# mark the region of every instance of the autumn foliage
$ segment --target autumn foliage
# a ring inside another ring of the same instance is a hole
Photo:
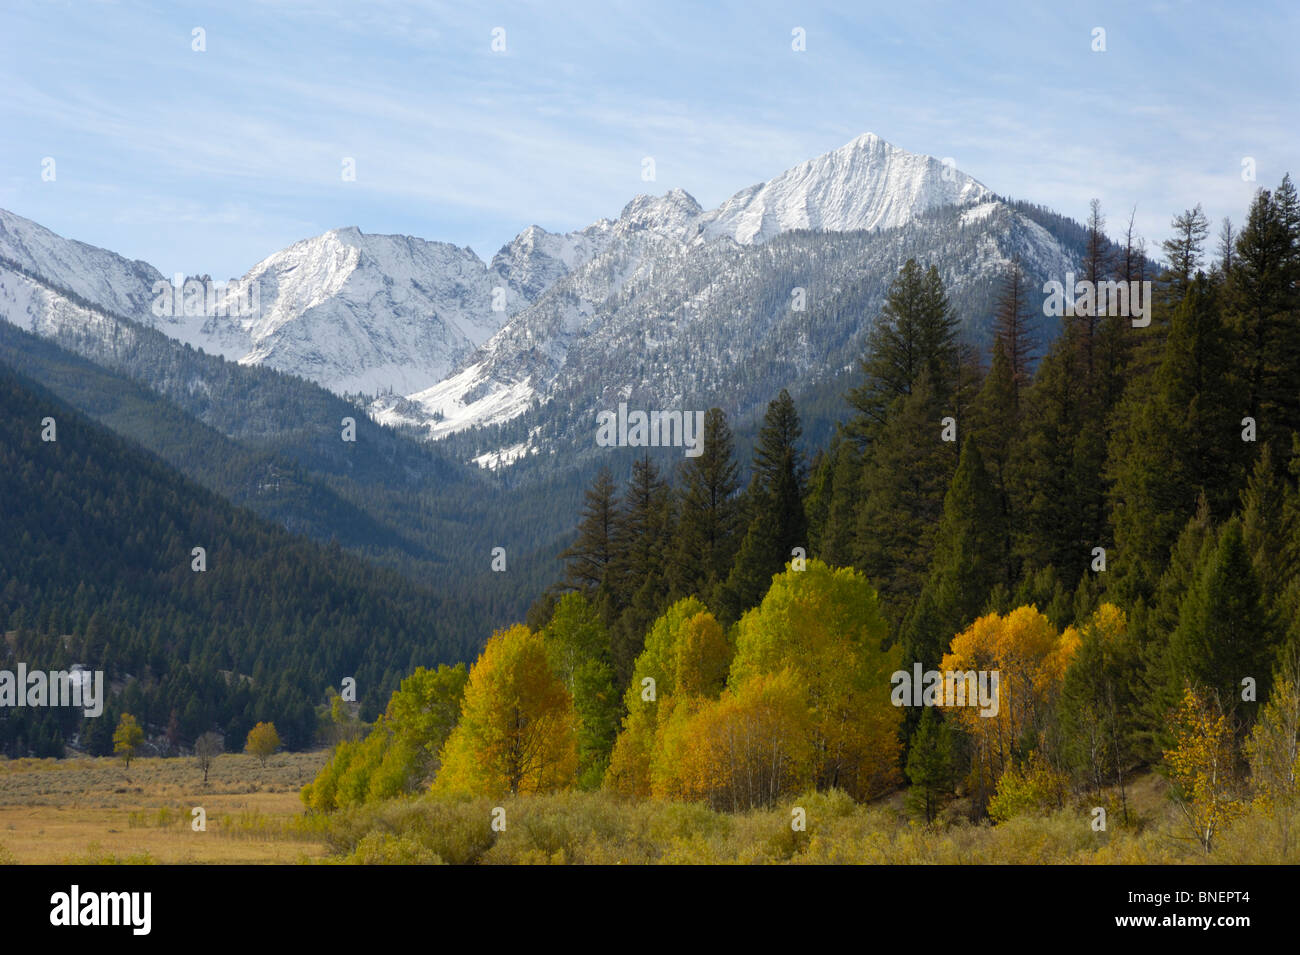
[[[449,737],[442,752],[442,768],[433,785],[438,792],[492,795],[547,792],[573,786],[577,770],[576,722],[572,698],[549,661],[543,638],[520,624],[494,634],[470,671],[459,722]]]

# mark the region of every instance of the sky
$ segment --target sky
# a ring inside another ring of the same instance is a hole
[[[1137,231],[1153,246],[1168,236],[1171,216],[1200,202],[1217,227],[1223,215],[1240,223],[1255,190],[1300,175],[1300,4],[1287,0],[1240,5],[1187,2],[874,3],[654,2],[392,2],[380,0],[183,3],[5,0],[0,30],[0,206],[67,236],[151,263],[163,272],[233,277],[294,241],[353,224],[365,232],[409,234],[468,246],[486,260],[529,224],[565,232],[617,214],[635,194],[683,188],[709,209],[743,188],[870,132],[906,150],[946,158],[999,194],[1040,203],[1082,221],[1092,197],[1100,198],[1110,234],[1120,234],[1134,208]],[[654,181],[643,180],[644,158],[654,159]],[[1242,175],[1249,157],[1256,179]]]

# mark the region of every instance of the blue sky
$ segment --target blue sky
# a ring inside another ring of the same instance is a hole
[[[1214,220],[1241,217],[1256,186],[1273,187],[1286,170],[1300,177],[1299,3],[1118,3],[929,3],[922,0],[836,4],[595,2],[443,3],[299,0],[210,4],[7,0],[0,22],[0,206],[64,234],[175,271],[231,277],[293,241],[344,225],[470,245],[485,260],[529,223],[565,231],[617,213],[634,194],[682,187],[709,208],[736,191],[870,131],[905,149],[946,157],[999,193],[1040,202],[1081,220],[1091,197],[1100,197],[1115,235],[1136,203],[1138,229],[1153,246],[1166,236],[1171,215],[1200,201]],[[1258,182],[1242,181],[1241,161],[1254,157]],[[356,159],[356,182],[342,181],[342,157]],[[656,181],[640,179],[644,156],[655,158]],[[1106,29],[1106,52],[1092,51],[1094,27]],[[806,32],[806,51],[791,50],[793,28]],[[493,29],[504,28],[506,52],[492,51]],[[45,156],[56,160],[54,182],[41,179]],[[191,49],[196,26],[206,32],[206,52]]]

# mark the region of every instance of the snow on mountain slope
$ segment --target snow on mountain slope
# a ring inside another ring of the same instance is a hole
[[[945,278],[963,292],[988,279],[1013,255],[1022,255],[1031,271],[1059,269],[1066,259],[1047,231],[1014,212],[974,179],[931,157],[911,154],[869,134],[737,194],[709,213],[683,190],[632,199],[612,224],[600,223],[603,247],[587,261],[557,279],[535,303],[519,312],[445,381],[406,400],[381,399],[370,410],[378,417],[421,427],[434,439],[525,413],[531,402],[556,398],[583,403],[619,383],[665,400],[708,389],[702,382],[748,376],[759,357],[810,372],[835,349],[812,339],[843,336],[840,328],[817,329],[816,316],[804,316],[800,335],[789,320],[790,288],[805,285],[833,259],[840,293],[866,276],[876,283],[864,299],[873,308],[900,264],[899,249],[906,247],[941,264],[951,259]],[[782,242],[780,258],[742,251],[806,229],[816,236]],[[885,245],[868,239],[836,240],[836,236],[892,235]],[[969,228],[972,238],[962,245],[951,240]],[[784,355],[772,344],[789,338]]]
[[[940,206],[974,203],[993,197],[990,191],[977,181],[932,157],[904,151],[867,132],[845,146],[791,168],[771,180],[744,189],[702,218],[703,235],[710,238],[726,235],[743,244],[762,242],[782,232],[805,229],[841,232],[899,227],[924,212]]]
[[[295,244],[265,259],[241,278],[225,283],[191,277],[170,302],[161,302],[158,282],[171,282],[152,267],[58,235],[29,220],[0,209],[0,257],[109,312],[131,318],[193,346],[245,364],[262,364],[315,381],[337,392],[416,393],[440,381],[515,314],[567,272],[596,254],[609,239],[609,223],[602,222],[572,235],[557,235],[532,226],[499,252],[488,266],[467,248],[405,236],[367,235],[354,227],[335,230]]]
[[[164,277],[146,262],[129,260],[106,250],[62,237],[32,221],[0,208],[0,256],[35,274],[109,310],[154,325],[150,312],[154,284]]]
[[[336,392],[420,391],[444,377],[458,361],[487,340],[511,312],[525,304],[516,290],[501,282],[470,249],[403,236],[367,235],[354,227],[334,230],[291,246],[262,261],[239,281],[257,285],[256,307],[251,314],[207,317],[202,326],[202,337],[243,364],[263,364],[313,380]]]
[[[1032,276],[1059,276],[1072,265],[1070,255],[1053,235],[956,168],[866,135],[742,191],[708,212],[682,189],[634,197],[616,217],[564,235],[530,225],[485,264],[470,249],[405,236],[371,235],[354,228],[336,229],[276,252],[224,289],[202,280],[210,299],[195,313],[186,308],[154,315],[156,269],[56,235],[25,219],[0,210],[0,256],[72,293],[72,299],[14,281],[0,297],[0,316],[47,333],[76,334],[75,321],[97,322],[74,311],[77,297],[232,360],[300,375],[335,391],[375,395],[369,410],[379,421],[417,426],[436,439],[485,424],[504,424],[552,400],[583,416],[591,402],[631,393],[662,402],[730,390],[747,401],[788,383],[782,377],[815,375],[850,362],[890,280],[908,254],[937,265],[978,340],[989,290],[1004,262],[1017,255]],[[805,314],[791,309],[791,291],[804,287],[811,302]],[[514,453],[492,457],[494,467],[514,460]]]

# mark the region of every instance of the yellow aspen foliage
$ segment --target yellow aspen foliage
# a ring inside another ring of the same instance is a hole
[[[664,763],[655,777],[655,795],[707,802],[712,808],[735,812],[771,807],[783,799],[805,790],[811,780],[815,762],[810,714],[800,678],[788,668],[775,675],[760,674],[748,679],[737,691],[726,690],[718,701],[703,701],[696,712],[680,706],[666,725],[661,745]]]
[[[730,662],[730,656],[725,631],[708,611],[691,616],[681,626],[676,644],[676,690],[678,694],[696,697],[716,697],[725,685]]]
[[[1175,746],[1163,754],[1175,787],[1174,796],[1189,830],[1207,853],[1212,851],[1215,836],[1240,813],[1242,807],[1237,799],[1236,758],[1232,726],[1216,700],[1208,693],[1187,687],[1173,722]]]
[[[1256,793],[1256,803],[1267,817],[1276,825],[1281,853],[1284,858],[1289,855],[1294,839],[1293,829],[1300,804],[1300,678],[1300,661],[1291,658],[1274,680],[1268,701],[1244,748],[1251,768],[1251,780]]]
[[[851,568],[832,569],[820,560],[810,560],[803,571],[788,570],[775,578],[761,604],[744,615],[737,627],[736,649],[728,685],[742,695],[752,679],[788,671],[804,691],[814,760],[812,779],[819,788],[840,788],[859,800],[876,796],[897,785],[902,710],[892,704],[890,676],[898,668],[902,650],[882,647],[888,631],[875,590],[864,576]]]
[[[953,639],[940,665],[941,672],[997,672],[996,715],[981,715],[981,707],[972,705],[947,706],[945,713],[968,733],[975,744],[976,771],[981,789],[1017,764],[1018,757],[1039,739],[1054,701],[1058,695],[1071,657],[1080,645],[1079,634],[1071,628],[1064,634],[1058,632],[1045,615],[1032,606],[1021,606],[1004,615],[993,613],[980,618]]]
[[[637,700],[624,718],[622,730],[616,738],[603,786],[613,791],[636,798],[648,798],[651,793],[651,759],[657,729],[659,702]]]
[[[671,714],[677,698],[714,697],[721,691],[730,662],[730,650],[725,633],[702,602],[691,596],[672,605],[653,624],[634,667],[633,678],[625,693],[626,715],[612,751],[604,785],[613,791],[641,798],[651,795],[652,762],[660,726]]]
[[[115,730],[113,738],[115,754],[122,757],[128,770],[132,759],[144,741],[144,731],[134,716],[128,713],[123,713]]]
[[[648,754],[648,769],[649,795],[659,798],[678,799],[695,799],[682,777],[681,765],[692,719],[702,709],[716,702],[705,698],[680,695],[663,700],[658,708],[652,746]]]
[[[1011,767],[998,778],[995,796],[989,801],[988,814],[995,822],[1004,822],[1019,815],[1044,814],[1061,808],[1064,804],[1069,781],[1067,776],[1050,765],[1040,750],[1035,750],[1024,767]]]
[[[438,792],[491,796],[555,791],[572,786],[577,768],[576,723],[571,696],[549,665],[544,639],[521,624],[495,633],[471,669],[462,704],[460,720],[442,749],[442,766],[432,786]]]
[[[281,740],[273,722],[258,722],[249,732],[246,739],[245,751],[258,757],[263,767],[271,755],[281,748]]]

